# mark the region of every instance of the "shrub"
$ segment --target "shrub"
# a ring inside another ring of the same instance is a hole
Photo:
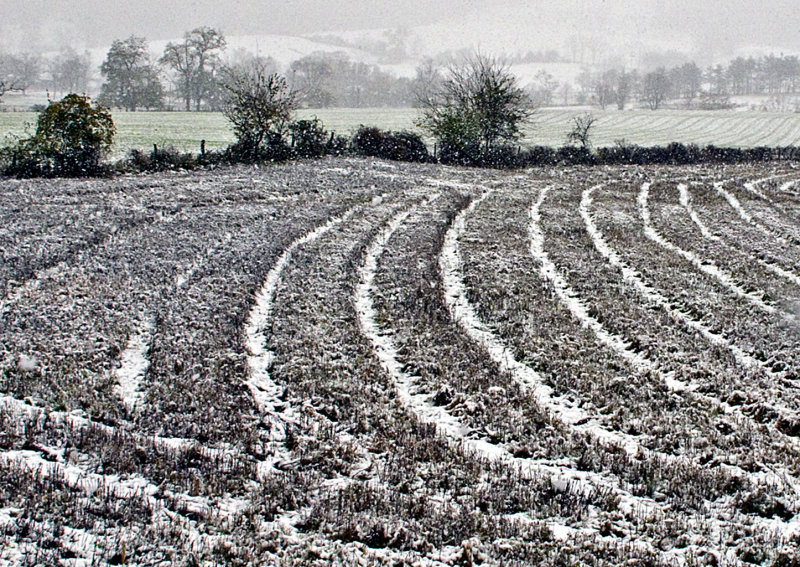
[[[334,135],[332,134],[326,145],[326,152],[328,155],[339,156],[346,154],[349,150],[350,142],[349,138],[339,135]]]
[[[554,148],[549,146],[533,146],[523,153],[521,157],[522,164],[529,166],[551,166],[557,164],[556,152]]]
[[[386,134],[376,127],[369,127],[361,125],[356,133],[353,137],[351,146],[354,153],[367,156],[379,156],[381,150],[383,137]]]
[[[428,160],[429,156],[427,148],[421,137],[417,134],[405,131],[399,132],[389,132],[384,141],[383,151],[386,158],[400,161],[417,162],[423,162]]]
[[[369,127],[361,125],[353,138],[351,144],[352,151],[358,155],[371,156],[400,161],[419,162],[426,161],[430,158],[427,148],[419,135],[409,132],[387,132],[374,127]]]
[[[328,132],[324,130],[323,123],[316,117],[311,120],[300,120],[293,122],[289,125],[289,132],[291,133],[292,145],[295,154],[299,157],[319,157],[325,154],[327,148],[326,143],[328,139]]]
[[[229,150],[228,155],[234,160],[247,162],[284,160],[291,156],[291,150],[284,138],[291,122],[292,113],[297,105],[297,93],[289,88],[285,78],[275,73],[267,74],[263,69],[247,70],[228,70],[228,79],[224,86],[228,93],[224,114],[232,124],[237,141]]]
[[[480,160],[481,151],[478,144],[454,144],[442,142],[439,152],[439,161],[445,164],[475,166],[479,164]]]
[[[610,147],[601,147],[596,150],[597,159],[600,163],[612,165],[617,164],[635,164],[639,162],[641,151],[640,147],[626,142],[623,140],[617,140],[614,146]]]
[[[38,115],[36,132],[32,137],[20,140],[15,146],[7,150],[8,165],[5,169],[6,174],[25,177],[44,176],[86,176],[97,175],[105,171],[100,162],[112,146],[115,129],[110,112],[104,107],[91,103],[89,97],[70,93],[58,102],[52,102]]]
[[[248,140],[240,140],[227,148],[225,155],[225,160],[234,163],[245,163],[276,162],[289,160],[293,154],[292,149],[282,135],[272,133],[260,143],[256,145],[251,144]]]
[[[596,162],[595,156],[585,147],[563,146],[556,151],[555,157],[557,164],[570,165],[586,165],[595,164]]]
[[[517,147],[506,145],[492,147],[480,153],[478,165],[482,167],[505,168],[510,168],[522,166],[521,157],[521,153]]]
[[[443,81],[434,90],[422,90],[417,102],[423,113],[417,124],[435,138],[442,148],[442,154],[457,161],[474,160],[480,153],[473,150],[478,147],[487,153],[494,147],[515,144],[522,136],[521,127],[532,115],[531,101],[508,66],[501,61],[477,54],[458,65],[450,65]]]
[[[149,171],[153,172],[182,169],[187,170],[192,169],[199,164],[192,153],[183,153],[173,147],[168,147],[161,149],[155,148],[149,153],[137,149],[129,150],[128,156],[123,165],[122,169],[129,171]]]

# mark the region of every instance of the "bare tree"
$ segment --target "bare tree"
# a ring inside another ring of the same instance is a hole
[[[616,70],[610,70],[603,73],[596,78],[594,86],[594,98],[597,105],[603,110],[616,99],[616,95],[615,89],[617,82],[617,76],[618,74]]]
[[[541,68],[534,77],[534,82],[528,88],[533,103],[538,107],[551,105],[553,101],[555,93],[559,86],[558,81],[549,73]]]
[[[450,66],[438,92],[428,99],[418,101],[422,108],[422,116],[418,123],[444,146],[459,151],[489,150],[499,144],[516,141],[523,136],[520,126],[528,120],[533,110],[529,96],[518,84],[517,80],[506,65],[496,59],[477,54],[470,57],[461,64]]]
[[[442,75],[432,58],[427,57],[416,68],[416,74],[412,86],[412,90],[415,97],[417,105],[422,105],[424,101],[429,101],[440,90],[442,81]]]
[[[35,55],[28,53],[4,56],[0,62],[0,68],[2,68],[2,74],[8,82],[14,86],[14,90],[20,90],[24,95],[26,91],[38,81],[41,73],[41,58]]]
[[[567,143],[573,143],[580,144],[581,148],[588,151],[591,147],[590,138],[590,132],[597,119],[592,114],[588,113],[581,116],[575,116],[573,119],[573,127],[567,137]]]
[[[615,91],[615,98],[618,110],[624,110],[625,106],[630,98],[638,79],[636,72],[627,73],[624,69],[618,73]]]
[[[333,105],[336,101],[332,85],[335,75],[334,68],[338,54],[313,53],[291,63],[291,71],[292,87],[299,93],[304,105],[314,108],[323,108]]]
[[[12,56],[6,55],[0,55],[0,100],[7,92],[21,90],[19,83],[19,78],[15,75],[12,64],[11,65]]]
[[[210,27],[199,27],[185,34],[183,40],[178,43],[168,43],[160,60],[161,63],[166,65],[174,71],[178,80],[178,91],[183,99],[186,111],[190,111],[193,100],[195,104],[195,110],[200,111],[203,100],[214,99],[216,88],[216,69],[219,62],[219,54],[226,46],[226,40],[220,32]]]
[[[293,112],[297,108],[298,94],[289,87],[285,78],[275,73],[268,74],[262,69],[251,70],[235,69],[227,69],[227,79],[223,86],[228,94],[224,114],[231,123],[237,139],[237,149],[245,156],[255,160],[265,148],[276,147],[282,142],[291,121]]]
[[[253,72],[257,71],[268,74],[277,73],[279,69],[278,63],[273,57],[256,54],[244,48],[237,48],[235,49],[226,51],[224,64],[220,70],[223,73],[230,69],[237,69],[241,71]],[[220,80],[223,84],[227,81],[223,75]]]
[[[664,68],[660,68],[648,74],[644,77],[643,88],[643,99],[648,105],[651,110],[656,110],[660,108],[662,104],[667,98],[670,88],[670,83],[666,72]]]
[[[89,54],[78,55],[74,50],[68,49],[63,51],[48,63],[48,68],[50,76],[50,87],[54,93],[83,93],[87,91],[91,74],[91,66]]]

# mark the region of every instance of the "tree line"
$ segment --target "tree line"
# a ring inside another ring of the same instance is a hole
[[[300,104],[307,107],[406,107],[414,105],[419,93],[430,89],[430,84],[457,54],[425,60],[419,65],[414,78],[396,77],[377,66],[351,60],[342,52],[317,52],[293,61],[286,69],[279,69],[276,61],[269,57],[256,56],[241,49],[229,51],[226,38],[220,30],[203,26],[187,32],[181,40],[168,43],[159,57],[153,56],[146,38],[134,36],[114,41],[99,69],[103,81],[98,99],[107,106],[128,109],[171,109],[221,111],[222,83],[232,68],[260,66],[265,69],[283,72],[291,86],[300,93]],[[592,104],[602,108],[626,108],[633,104],[656,110],[668,105],[682,108],[715,109],[731,107],[730,96],[758,95],[766,99],[760,105],[768,110],[786,110],[790,95],[800,95],[800,57],[793,55],[768,55],[760,57],[737,57],[725,65],[720,64],[702,68],[693,62],[646,71],[634,69],[614,68],[599,72],[584,70],[573,83],[560,83],[545,70],[541,70],[526,88],[536,106],[580,104]],[[33,87],[46,88],[53,95],[89,91],[94,74],[89,54],[66,50],[47,58],[30,54],[0,54],[0,97],[9,90],[24,92]],[[522,54],[505,61],[511,64],[564,61],[556,51]]]
[[[153,57],[147,38],[134,36],[114,41],[99,69],[102,80],[98,101],[109,108],[120,108],[128,111],[174,109],[201,111],[222,111],[223,86],[235,69],[252,69],[256,67],[278,72],[278,63],[270,57],[258,56],[241,49],[227,52],[227,41],[223,33],[216,29],[204,26],[188,31],[181,40],[168,43],[159,57]],[[284,72],[290,84],[299,94],[300,105],[311,107],[400,107],[412,105],[417,85],[415,79],[399,78],[381,70],[378,66],[350,60],[343,52],[317,52],[293,61]],[[93,76],[89,53],[79,54],[69,50],[49,59],[31,55],[0,55],[0,97],[9,90],[25,91],[35,85],[53,94],[88,92]]]
[[[713,109],[730,107],[730,96],[747,96],[754,95],[769,98],[763,105],[769,109],[782,110],[781,100],[788,95],[800,95],[800,57],[793,55],[757,57],[737,57],[725,65],[719,64],[702,68],[692,61],[671,67],[660,67],[647,73],[636,70],[614,69],[593,73],[586,71],[577,77],[576,103],[593,103],[601,108],[614,107],[621,109],[630,103],[636,101],[653,110],[660,109],[668,103],[686,108]],[[542,80],[537,82],[537,88],[542,89]],[[555,93],[555,86],[549,92]]]
[[[71,94],[58,102],[51,102],[39,115],[35,134],[0,150],[0,170],[11,176],[81,176],[123,172],[187,169],[235,163],[259,163],[351,153],[407,161],[437,161],[441,163],[485,167],[515,167],[577,165],[731,163],[798,159],[798,148],[720,148],[672,143],[665,147],[641,147],[620,142],[610,148],[592,149],[591,132],[595,119],[591,114],[574,117],[573,127],[562,147],[534,146],[522,149],[523,125],[529,121],[534,111],[533,101],[505,63],[477,53],[459,63],[452,63],[427,90],[416,94],[420,115],[415,124],[436,141],[432,156],[419,134],[412,132],[388,132],[362,125],[351,139],[327,132],[320,120],[296,120],[294,116],[301,94],[290,86],[285,77],[260,65],[232,69],[222,85],[225,91],[224,115],[230,122],[237,141],[224,150],[207,152],[203,142],[199,155],[154,147],[151,154],[138,150],[131,151],[128,158],[110,167],[101,162],[112,146],[115,129],[109,110],[81,95]]]

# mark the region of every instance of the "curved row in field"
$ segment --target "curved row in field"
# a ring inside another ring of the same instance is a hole
[[[797,230],[790,171],[751,169],[629,168],[538,170],[516,173],[391,164],[361,160],[334,161],[97,182],[12,182],[3,237],[9,280],[0,317],[0,566],[34,553],[45,563],[186,563],[451,565],[458,564],[564,564],[590,557],[606,564],[683,564],[697,561],[790,560],[800,534],[800,420],[797,413],[797,346],[792,307],[799,295],[795,252],[786,239]],[[735,196],[740,210],[716,186]]]

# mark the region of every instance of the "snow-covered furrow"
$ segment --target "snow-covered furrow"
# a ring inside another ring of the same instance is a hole
[[[729,250],[735,251],[737,249],[718,236],[712,233],[705,224],[692,206],[690,192],[687,184],[682,183],[678,185],[680,203],[688,213],[692,221],[698,228],[704,238],[711,240]],[[796,285],[800,285],[800,276],[775,264],[755,257],[750,253],[750,258],[766,269]]]
[[[761,184],[774,179],[781,177],[782,176],[773,176],[762,179],[754,181],[744,183],[743,185],[745,189],[760,199],[768,203],[772,203],[771,199],[757,188],[757,185]]]
[[[283,390],[272,380],[269,370],[275,355],[266,347],[275,295],[284,270],[297,249],[317,240],[338,225],[347,221],[355,212],[355,207],[342,215],[334,218],[292,242],[285,250],[268,273],[262,286],[256,294],[255,303],[248,316],[245,328],[246,345],[249,353],[247,358],[249,371],[249,378],[246,383],[259,411],[270,416],[273,421],[272,437],[274,457],[259,466],[259,475],[263,476],[271,466],[273,462],[290,460],[290,451],[285,447],[286,425],[295,420],[298,414],[294,408],[279,399]],[[281,411],[276,410],[277,405],[282,407]]]
[[[578,431],[584,431],[602,440],[624,446],[631,455],[648,455],[668,461],[681,459],[670,455],[655,453],[642,448],[633,437],[616,432],[609,432],[591,421],[584,423],[586,419],[581,412],[570,407],[558,407],[558,399],[548,398],[551,392],[534,370],[516,360],[513,353],[480,321],[466,296],[458,247],[458,237],[464,230],[464,219],[490,194],[487,192],[457,216],[450,231],[446,235],[440,260],[441,270],[448,306],[454,319],[459,322],[471,338],[483,346],[498,365],[516,377],[522,385],[532,388],[538,402],[555,416]],[[666,308],[677,318],[705,335],[718,338],[724,345],[728,345],[744,366],[757,367],[757,361],[692,319],[682,311],[674,309],[665,298],[645,283],[638,274],[625,264],[604,240],[589,215],[587,228],[601,254],[624,273],[626,279],[649,301]],[[727,467],[730,471],[759,485],[783,486],[798,494],[796,480],[779,465],[767,465],[767,472],[751,473],[737,467]],[[690,394],[717,405],[743,422],[752,422],[751,418],[743,415],[739,409],[710,396],[693,392],[697,385],[679,382],[667,376],[662,377],[667,386],[675,390],[690,390]],[[800,530],[800,521],[765,520],[762,524],[789,536]],[[541,232],[538,227],[539,209],[548,190],[545,187],[531,210],[533,247],[540,249],[535,239]],[[580,208],[582,216],[586,221],[593,191],[601,186],[596,186],[584,192]],[[576,295],[566,286],[561,290],[567,297]],[[559,274],[553,264],[550,273]],[[582,419],[577,426],[572,419]],[[545,253],[544,260],[552,265]],[[575,316],[582,311],[571,311]],[[564,281],[562,277],[553,283]],[[657,365],[653,364],[653,370],[657,370]],[[708,520],[716,523],[720,520]]]
[[[734,194],[724,189],[724,182],[718,182],[714,184],[715,190],[722,195],[733,209],[735,210],[739,217],[747,223],[757,227],[768,234],[770,233],[762,226],[757,224],[749,213],[745,211],[741,204]]]
[[[769,214],[765,215],[763,211],[757,214],[759,219],[746,209],[732,192],[724,188],[725,183],[721,182],[714,184],[715,189],[725,198],[740,218],[764,234],[768,235],[782,244],[795,245],[800,237],[793,223],[787,225],[781,217],[791,218],[797,218],[779,201],[772,199],[756,188],[757,185],[794,174],[783,174],[747,182],[743,184],[744,189],[758,198],[769,206]],[[791,187],[791,183],[787,188]]]
[[[729,350],[740,365],[749,369],[757,369],[763,367],[760,362],[724,337],[712,331],[708,327],[685,311],[673,305],[671,301],[644,281],[640,274],[628,265],[608,243],[594,221],[591,211],[592,199],[592,194],[603,186],[595,186],[587,189],[583,192],[580,208],[581,215],[595,247],[606,260],[613,266],[619,269],[624,280],[630,285],[645,299],[652,304],[666,311],[672,318],[697,332],[710,342]],[[722,400],[706,394],[699,394],[695,391],[700,385],[696,383],[686,384],[692,395],[700,397],[716,406],[720,407],[727,413],[735,415],[742,422],[752,422],[751,418],[742,414],[740,410],[731,406]]]
[[[263,382],[259,382],[259,390],[263,389],[266,394],[260,394],[260,409],[279,419],[290,421],[303,428],[300,435],[330,428],[335,439],[354,450],[359,461],[352,466],[348,477],[337,473],[322,481],[322,487],[334,493],[365,485],[377,491],[394,491],[375,472],[386,465],[354,436],[344,432],[340,424],[319,413],[311,404],[292,410],[292,404],[285,399],[279,403],[286,408],[276,413],[271,409],[283,390],[272,379],[269,374],[271,364],[277,355],[269,350],[265,334],[269,333],[274,310],[280,309],[275,303],[279,287],[290,282],[290,276],[283,277],[288,268],[312,271],[308,274],[309,279],[324,278],[324,271],[307,264],[305,259],[292,260],[301,252],[321,258],[334,270],[340,269],[339,262],[349,264],[353,251],[361,249],[363,236],[360,227],[369,227],[360,216],[353,224],[342,228],[333,235],[328,234],[354,216],[356,210],[364,207],[356,207],[294,241],[270,270],[247,322],[246,333],[251,362],[250,372],[268,380],[274,397],[264,397],[269,391]],[[341,544],[318,532],[304,533],[295,526],[304,521],[304,512],[295,510],[279,516],[272,522],[265,522],[260,531],[279,529],[289,537],[317,544],[323,542],[326,549],[345,549],[359,557],[434,566],[442,565],[429,553],[396,550],[389,547],[382,549],[370,549],[357,544]],[[258,466],[259,479],[272,473],[272,466],[280,460],[287,466],[297,461],[279,438],[273,437],[275,442],[274,454]],[[397,210],[397,204],[376,197],[371,205],[379,205],[382,214],[392,209]],[[326,296],[312,283],[306,293],[321,299]],[[353,353],[326,351],[326,355],[348,357]],[[441,503],[432,498],[426,504],[436,510]],[[349,307],[350,294],[342,296]],[[329,297],[332,302],[338,302],[339,298]],[[304,250],[314,244],[314,249]],[[435,550],[437,555],[444,550]]]
[[[274,355],[266,347],[265,333],[269,330],[270,320],[275,294],[283,272],[296,249],[318,239],[334,227],[344,222],[353,215],[356,209],[351,209],[343,215],[332,219],[291,243],[282,254],[269,272],[262,286],[257,293],[255,303],[249,314],[245,328],[246,344],[249,352],[248,361],[250,376],[247,384],[260,411],[267,411],[273,406],[281,389],[270,378],[269,369]]]
[[[747,182],[743,184],[744,189],[770,205],[776,205],[780,206],[776,201],[760,190],[757,186],[762,185],[766,183],[795,175],[794,173],[784,173],[762,178]],[[779,191],[783,192],[787,190],[797,183],[797,180],[782,183],[779,187]]]
[[[664,296],[651,286],[645,282],[639,273],[624,262],[617,252],[609,245],[596,225],[590,210],[592,203],[592,194],[602,186],[595,186],[585,190],[582,195],[580,211],[586,227],[596,249],[610,264],[620,270],[625,281],[634,287],[641,296],[651,303],[664,309],[676,320],[701,334],[707,341],[730,350],[737,361],[746,368],[758,368],[762,365],[751,356],[722,336],[716,333],[686,312],[675,306]]]
[[[436,425],[440,433],[457,446],[485,459],[513,467],[525,478],[550,478],[554,487],[587,496],[597,490],[610,492],[619,498],[619,509],[628,514],[641,514],[658,517],[663,521],[669,512],[661,505],[653,500],[634,496],[620,487],[618,479],[601,474],[577,470],[568,466],[560,466],[541,460],[515,457],[502,448],[486,441],[469,437],[471,431],[458,419],[441,406],[434,405],[429,394],[418,392],[416,386],[418,378],[405,371],[390,330],[383,331],[377,321],[372,299],[378,260],[391,237],[407,220],[414,211],[405,211],[397,214],[368,247],[364,263],[359,270],[359,284],[356,290],[355,302],[360,324],[385,370],[392,377],[400,402],[421,421]],[[708,515],[704,514],[691,519],[690,523],[719,534],[725,533],[729,527],[725,510],[718,510]],[[451,247],[458,244],[452,228],[446,235],[440,263],[443,278],[448,278],[445,272],[451,271],[449,263],[455,257]],[[684,555],[699,551],[695,545],[670,553],[680,564],[685,559]],[[555,534],[573,533],[573,529],[556,521],[548,523]],[[787,531],[787,525],[781,522],[768,520],[762,524],[772,529]],[[498,361],[505,370],[504,361],[513,360],[513,356],[507,352],[500,354]],[[486,328],[481,323],[476,341],[486,338]],[[472,201],[472,208],[485,198],[485,193],[483,197]],[[636,540],[644,549],[650,549],[648,543]],[[469,207],[458,215],[469,215]],[[446,293],[453,293],[452,288],[448,290],[446,282]]]
[[[603,441],[623,446],[632,455],[648,455],[667,461],[680,460],[680,457],[648,451],[632,436],[606,430],[579,409],[564,405],[561,400],[552,396],[552,390],[544,384],[542,378],[531,368],[515,359],[514,353],[481,321],[467,298],[458,246],[458,238],[463,232],[466,217],[488,196],[488,191],[459,214],[445,237],[440,263],[447,304],[452,316],[472,339],[483,346],[498,365],[513,376],[523,387],[531,388],[538,403],[555,417],[575,430],[589,434]],[[637,273],[624,263],[603,239],[590,216],[591,193],[601,186],[596,186],[584,192],[580,210],[597,249],[613,265],[621,269],[624,278],[637,289],[645,299],[668,310],[672,315],[692,328],[730,348],[740,361],[749,368],[758,366],[757,361],[721,337],[712,333],[704,326],[670,305],[669,301],[645,283]],[[739,411],[718,399],[694,392],[699,385],[680,382],[668,375],[658,373],[656,364],[652,362],[652,370],[657,372],[668,387],[675,391],[689,390],[691,394],[720,407],[744,421],[752,421]],[[780,485],[793,482],[791,476],[780,474],[752,475],[741,469],[735,469],[738,475],[751,478],[756,483],[767,482]],[[536,225],[531,229],[534,237],[541,232],[538,226],[539,208],[548,189],[543,189],[531,215]],[[558,296],[576,297],[562,277],[550,283],[565,283]],[[539,253],[540,260],[552,264],[545,254]],[[578,319],[582,310],[571,310]],[[549,273],[558,274],[554,265]],[[541,250],[539,242],[532,245]]]
[[[639,443],[630,436],[607,430],[598,425],[595,420],[579,409],[554,396],[551,388],[545,384],[543,378],[533,369],[517,360],[512,350],[501,342],[496,336],[480,319],[468,299],[463,274],[461,256],[459,250],[458,239],[464,231],[466,218],[492,193],[487,191],[456,216],[450,229],[446,233],[440,257],[440,272],[442,277],[446,304],[453,320],[458,323],[470,338],[486,349],[492,359],[505,371],[509,372],[521,386],[532,393],[538,405],[559,420],[578,431],[588,433],[605,442],[623,446],[629,454],[637,454],[642,449]],[[570,291],[562,290],[566,296]],[[621,340],[617,340],[614,344],[621,344]],[[598,329],[599,323],[591,328]],[[610,336],[601,328],[601,332],[605,332],[605,336]]]
[[[693,265],[697,269],[713,278],[737,296],[748,301],[759,309],[769,314],[774,314],[778,311],[772,306],[765,303],[759,293],[746,291],[734,281],[731,276],[710,261],[700,258],[692,252],[684,249],[665,239],[655,228],[652,223],[648,206],[649,191],[651,183],[647,182],[642,184],[637,200],[645,234],[650,239],[662,247],[682,257]]]
[[[100,491],[104,496],[119,499],[141,499],[155,514],[156,522],[169,529],[176,529],[183,533],[189,545],[187,551],[209,549],[221,536],[210,536],[197,530],[197,521],[191,519],[185,514],[200,515],[207,519],[216,518],[223,520],[229,520],[247,508],[247,502],[228,498],[215,498],[212,503],[211,499],[167,492],[141,477],[130,475],[124,479],[116,475],[104,475],[87,472],[74,465],[45,459],[37,451],[19,450],[0,452],[0,462],[26,469],[39,478],[51,478],[56,479],[73,489],[92,495]],[[54,448],[48,452],[52,455],[60,452]],[[186,510],[179,512],[170,507]],[[165,497],[155,496],[161,494]]]
[[[149,363],[147,355],[155,327],[155,322],[151,317],[142,321],[129,338],[127,346],[120,355],[119,366],[114,372],[117,382],[115,393],[121,398],[129,413],[133,413],[141,403],[144,394],[139,388],[145,376]]]
[[[543,278],[551,283],[557,296],[575,318],[594,332],[600,342],[613,350],[638,370],[652,370],[656,367],[651,361],[629,348],[622,337],[609,332],[602,323],[590,314],[587,306],[574,291],[549,257],[544,247],[544,235],[540,227],[540,208],[550,188],[545,186],[540,192],[538,199],[533,205],[530,211],[529,237],[531,254],[540,263],[540,273]]]
[[[10,396],[0,394],[0,408],[5,412],[22,417],[34,418],[58,426],[66,426],[79,430],[91,427],[101,431],[110,437],[121,436],[157,447],[172,450],[197,452],[205,458],[212,460],[224,460],[239,459],[243,456],[237,451],[226,448],[214,448],[201,445],[196,440],[180,438],[174,438],[140,434],[120,427],[116,427],[88,419],[83,412],[71,412],[51,411],[44,408],[34,406]]]
[[[416,377],[405,371],[390,331],[384,331],[378,323],[372,298],[375,292],[374,283],[378,260],[390,239],[414,211],[408,210],[397,214],[368,246],[363,264],[359,269],[359,280],[354,299],[360,325],[364,334],[370,341],[383,367],[392,379],[401,403],[422,422],[435,424],[440,434],[460,448],[488,460],[505,463],[513,467],[526,478],[548,477],[559,490],[574,491],[585,496],[593,495],[599,490],[611,490],[620,497],[620,508],[628,513],[638,512],[660,516],[664,512],[659,504],[650,499],[637,497],[620,488],[618,480],[598,474],[555,465],[550,462],[516,457],[501,447],[483,440],[470,438],[470,429],[444,407],[433,404],[429,394],[416,391],[415,385]],[[447,260],[442,259],[442,272],[448,271]],[[543,392],[541,387],[537,392],[540,397]],[[452,258],[452,252],[447,254]]]
[[[728,349],[739,364],[747,368],[756,369],[762,366],[758,361],[725,338],[713,332],[707,327],[684,311],[676,307],[664,296],[643,280],[639,273],[630,267],[608,243],[596,225],[591,211],[592,194],[603,186],[599,185],[587,189],[583,192],[580,208],[581,214],[595,247],[610,264],[619,269],[625,281],[635,289],[643,298],[667,312],[677,321],[700,333],[708,341]],[[751,478],[756,484],[771,484],[787,487],[799,495],[796,479],[776,465],[767,465],[767,472],[754,474],[738,469],[737,474]],[[708,394],[700,394],[695,391],[700,384],[687,384],[693,396],[700,398],[734,416],[742,423],[753,423],[752,418],[743,414],[740,409]],[[800,524],[796,522],[783,523],[779,522],[781,530],[794,533]],[[794,438],[786,437],[787,441],[795,446],[799,445]]]

